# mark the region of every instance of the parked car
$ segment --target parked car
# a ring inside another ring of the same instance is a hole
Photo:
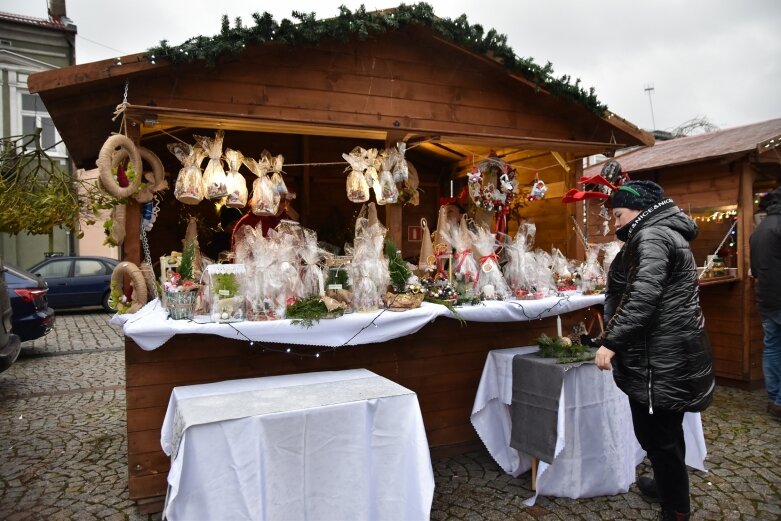
[[[91,306],[101,306],[108,311],[113,311],[109,305],[110,283],[112,272],[119,261],[111,258],[95,256],[60,256],[46,259],[31,267],[29,271],[45,280],[49,286],[48,301],[50,306],[55,309]]]
[[[19,354],[21,346],[21,340],[18,335],[12,333],[12,310],[8,287],[5,280],[5,269],[0,258],[0,373],[9,368],[15,361]]]
[[[46,282],[32,274],[14,266],[6,264],[4,278],[7,284],[12,308],[12,332],[20,337],[22,341],[34,340],[50,332],[54,325],[55,319],[54,310],[48,306],[47,299],[48,288]]]

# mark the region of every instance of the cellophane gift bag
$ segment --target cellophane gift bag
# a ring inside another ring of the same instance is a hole
[[[280,154],[271,158],[271,183],[274,189],[280,196],[281,199],[288,194],[288,190],[282,175],[282,170],[284,162],[284,157]]]
[[[272,158],[269,152],[264,149],[259,160],[245,157],[244,164],[258,177],[253,183],[253,189],[250,204],[251,211],[256,215],[265,215],[267,216],[276,215],[281,198],[268,174],[272,167]]]
[[[229,192],[225,201],[225,206],[233,208],[243,208],[247,205],[248,191],[246,181],[243,176],[239,171],[244,159],[243,154],[238,150],[227,149],[225,153],[225,161],[228,167],[227,178]]]
[[[180,170],[177,177],[174,189],[175,198],[184,204],[195,205],[202,201],[204,197],[203,185],[200,164],[206,156],[206,152],[198,145],[194,146],[186,143],[177,143],[169,143],[167,146],[170,152],[174,154],[183,166]]]
[[[392,152],[392,156],[393,160],[392,165],[393,180],[397,183],[403,183],[407,181],[409,176],[409,171],[407,162],[405,158],[406,143],[402,142],[397,142],[396,147]]]
[[[477,277],[478,268],[477,263],[473,255],[472,247],[465,215],[464,214],[458,224],[451,224],[444,228],[443,232],[443,236],[454,249],[453,258],[453,275],[456,280],[463,283],[474,283]]]
[[[302,286],[302,297],[307,297],[319,295],[324,295],[325,289],[325,277],[320,264],[324,254],[323,250],[317,245],[317,234],[312,230],[303,228],[303,241],[298,251],[300,257],[302,262],[302,272],[301,276]]]
[[[196,140],[207,153],[209,160],[203,174],[203,184],[205,191],[205,197],[209,199],[219,199],[228,195],[227,184],[227,177],[222,164],[222,150],[224,135],[223,130],[218,130],[213,138],[196,135],[193,136]]]
[[[376,163],[380,165],[379,180],[380,191],[377,195],[377,203],[382,205],[387,204],[393,204],[397,202],[399,193],[391,171],[395,162],[395,158],[392,154],[384,152],[378,156]]]
[[[516,297],[521,298],[528,294],[532,290],[533,281],[528,278],[529,271],[526,266],[528,262],[532,261],[532,257],[528,255],[530,248],[534,241],[534,237],[536,233],[536,226],[532,223],[521,223],[514,239],[508,239],[504,246],[504,250],[507,257],[507,261],[503,269],[506,281]]]
[[[241,264],[211,264],[205,268],[209,279],[209,288],[211,299],[211,310],[210,314],[212,322],[233,322],[245,320],[246,316],[244,307],[245,299],[244,291],[245,287],[245,266]]]
[[[485,228],[478,226],[475,232],[469,231],[471,241],[477,257],[479,265],[479,272],[477,278],[476,288],[478,293],[482,295],[485,299],[494,300],[503,300],[509,297],[511,292],[502,274],[495,251],[496,245],[495,235]]]
[[[367,183],[364,173],[367,166],[366,161],[366,151],[360,147],[356,147],[348,154],[343,152],[342,157],[350,164],[346,170],[350,171],[347,177],[346,185],[346,189],[348,200],[355,203],[362,203],[368,201],[370,197],[369,185]]]
[[[553,247],[551,255],[551,269],[556,286],[558,291],[573,291],[577,289],[575,278],[575,270],[571,263],[566,258],[559,249]]]
[[[586,253],[586,259],[581,268],[581,291],[584,295],[604,293],[606,280],[604,271],[598,260],[598,255],[601,248],[597,245],[590,245]]]
[[[303,288],[300,275],[301,264],[297,252],[301,245],[301,241],[295,234],[282,232],[276,229],[270,229],[267,234],[275,256],[274,261],[268,268],[265,279],[266,294],[271,297],[278,315],[283,316],[289,303],[303,296]]]

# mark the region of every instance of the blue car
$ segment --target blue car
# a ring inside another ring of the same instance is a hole
[[[56,309],[92,306],[102,306],[106,311],[113,312],[109,305],[110,287],[111,276],[114,268],[120,261],[106,257],[92,256],[60,256],[48,258],[31,267],[29,271],[45,280],[49,287],[48,298],[49,306]]]
[[[11,328],[13,334],[18,335],[21,341],[33,340],[50,332],[54,325],[55,319],[54,310],[49,307],[47,303],[48,288],[45,281],[19,268],[6,264],[3,275],[6,282],[11,303],[12,313]]]
[[[12,308],[5,277],[6,270],[0,257],[0,373],[9,368],[16,360],[20,352],[21,346],[21,341],[18,335],[12,333]]]

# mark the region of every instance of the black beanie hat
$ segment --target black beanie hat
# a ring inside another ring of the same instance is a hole
[[[655,182],[643,180],[626,182],[613,192],[611,196],[606,202],[607,208],[625,208],[637,210],[644,210],[663,200],[665,196],[663,189]]]

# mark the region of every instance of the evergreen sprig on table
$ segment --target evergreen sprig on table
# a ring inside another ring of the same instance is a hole
[[[565,339],[561,337],[550,337],[543,333],[537,340],[539,348],[537,355],[544,358],[556,358],[558,363],[572,363],[593,360],[594,354],[590,349],[579,342],[572,342],[569,338]]]

